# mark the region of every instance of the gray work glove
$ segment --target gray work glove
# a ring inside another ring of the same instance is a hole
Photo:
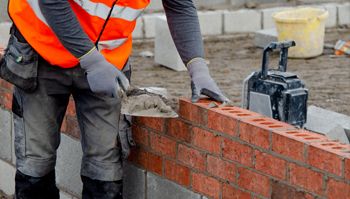
[[[195,60],[189,63],[187,67],[187,69],[189,72],[192,79],[191,83],[192,95],[191,102],[195,103],[199,101],[201,93],[216,100],[220,102],[231,101],[226,97],[224,96],[212,78],[210,77],[209,70],[204,60],[200,59],[195,59]]]
[[[136,144],[133,139],[132,135],[131,124],[131,116],[129,115],[122,115],[121,113],[119,123],[119,132],[117,138],[120,144],[122,157],[125,159],[126,159],[129,157],[131,150],[132,147],[136,146]]]
[[[129,89],[130,85],[128,80],[125,76],[122,71],[107,61],[103,55],[96,49],[95,49],[80,59],[80,64],[82,68],[86,70],[88,83],[92,91],[96,93],[104,94],[112,98],[122,98],[121,88],[125,91]]]

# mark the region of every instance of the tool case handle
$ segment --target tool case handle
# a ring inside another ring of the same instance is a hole
[[[266,79],[267,77],[268,68],[269,56],[269,52],[275,49],[280,49],[280,57],[279,66],[278,70],[282,72],[286,72],[287,67],[288,49],[290,47],[292,47],[296,45],[294,41],[290,40],[284,40],[286,41],[276,42],[271,42],[264,48],[263,55],[262,68],[261,77],[262,79]]]

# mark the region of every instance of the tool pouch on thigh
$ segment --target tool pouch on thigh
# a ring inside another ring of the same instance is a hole
[[[11,83],[27,92],[32,92],[37,86],[37,80],[38,58],[38,54],[25,40],[21,34],[20,34],[15,26],[11,26],[11,33],[7,48],[6,47],[5,53],[0,62],[0,77],[5,80]],[[19,34],[14,34],[16,30]]]

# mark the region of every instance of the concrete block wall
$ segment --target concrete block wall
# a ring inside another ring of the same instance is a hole
[[[124,192],[127,199],[150,198],[155,199],[170,198],[220,199],[245,198],[252,199],[259,198],[263,199],[270,198],[319,198],[342,199],[350,198],[350,146],[321,135],[304,130],[299,129],[287,124],[238,107],[212,108],[206,108],[211,101],[204,98],[197,103],[191,103],[189,99],[181,99],[179,117],[175,119],[134,117],[132,126],[133,134],[137,147],[133,148],[130,156],[124,163]],[[80,134],[76,118],[73,99],[68,106],[62,130],[62,142],[58,152],[57,175],[57,184],[61,189],[61,197],[71,199],[80,198],[81,185],[79,173],[81,152],[79,140]],[[11,127],[11,113],[12,85],[1,79],[0,84],[0,130],[0,137],[14,136]],[[8,149],[6,153],[0,153],[0,189],[11,196],[14,190],[14,167]],[[1,139],[1,145],[10,146],[8,143],[11,139],[6,138],[5,141]]]
[[[326,19],[325,24],[326,28],[332,28],[345,25],[350,26],[350,3],[326,3],[322,4],[307,5],[292,7],[275,7],[257,10],[253,9],[227,10],[203,11],[198,11],[198,15],[201,28],[202,35],[208,36],[211,35],[216,35],[240,33],[251,33],[261,29],[266,29],[275,28],[275,22],[272,18],[271,15],[275,12],[308,7],[323,9],[327,10],[330,16]],[[133,34],[134,38],[155,38],[155,18],[160,15],[164,15],[164,13],[153,13],[151,14],[143,14],[138,20],[138,25]]]

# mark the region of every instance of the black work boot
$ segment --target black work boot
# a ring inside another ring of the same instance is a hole
[[[82,176],[81,177],[83,184],[83,186],[82,199],[121,199],[123,198],[122,194],[123,186],[122,180],[116,181],[106,181],[94,180],[88,177]]]
[[[32,177],[24,174],[18,170],[16,171],[15,182],[15,198],[18,199],[59,199],[59,189],[56,187],[55,182],[55,170],[52,171],[46,175],[42,177]]]

